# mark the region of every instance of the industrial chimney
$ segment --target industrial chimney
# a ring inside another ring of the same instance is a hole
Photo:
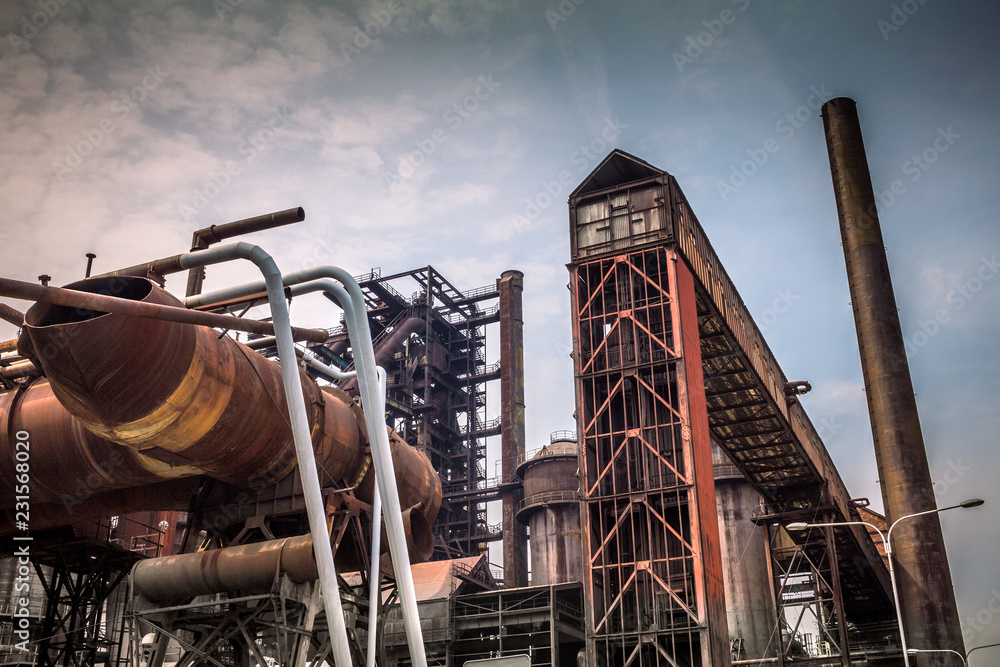
[[[937,509],[895,302],[855,101],[848,98],[834,98],[823,105],[822,112],[859,344],[885,512],[890,525],[901,517]],[[899,590],[899,609],[905,625],[908,645],[958,650],[964,654],[964,646],[941,527],[936,513],[902,521],[891,535]]]

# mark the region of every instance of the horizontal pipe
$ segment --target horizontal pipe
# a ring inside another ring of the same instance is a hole
[[[0,341],[0,353],[6,353],[16,351],[17,347],[17,339],[11,339],[4,341]]]
[[[15,326],[19,327],[23,324],[24,314],[8,305],[0,302],[0,319],[1,319]]]
[[[191,250],[207,248],[211,244],[233,237],[295,223],[303,221],[305,217],[304,208],[298,207],[282,211],[262,215],[220,225],[214,225],[198,230],[194,234],[194,241]]]
[[[7,380],[13,380],[40,374],[32,361],[27,360],[12,364],[8,366],[0,367],[0,376]]]
[[[0,277],[0,295],[40,302],[87,311],[120,314],[183,323],[230,329],[265,335],[274,335],[274,328],[271,323],[248,319],[189,310],[183,307],[146,303],[100,294],[88,293],[72,289],[44,286]],[[324,342],[329,334],[323,329],[305,329],[292,327],[293,336],[298,340],[313,342]],[[101,284],[113,291],[120,292],[122,288],[107,282]],[[79,288],[96,278],[73,284]]]
[[[304,209],[299,207],[282,211],[253,217],[221,225],[215,225],[195,231],[193,235],[191,250],[207,249],[211,244],[218,243],[222,240],[246,234],[278,227],[303,221],[305,217]],[[204,275],[204,267],[197,267],[189,270],[186,294],[190,296],[201,292]]]
[[[300,536],[194,553],[176,555],[140,561],[132,570],[133,589],[149,601],[162,602],[230,591],[244,591],[249,592],[269,590],[277,574],[284,573],[297,583],[315,580],[319,574],[313,554],[313,542],[307,534]]]
[[[141,561],[133,568],[133,585],[136,592],[151,602],[169,602],[197,596],[233,591],[248,592],[261,592],[270,590],[278,573],[286,574],[298,584],[318,579],[318,569],[314,555],[313,542],[309,534],[293,537],[201,552],[168,556]],[[433,550],[433,536],[429,525],[420,513],[412,509],[403,513],[406,539],[414,554],[419,554],[422,560],[428,558]],[[335,552],[338,562],[340,554]]]
[[[288,428],[288,410],[279,366],[206,327],[192,327],[171,321],[71,309],[38,302],[26,313],[25,330],[35,356],[41,365],[58,400],[91,434],[134,450],[169,467],[211,476],[243,487],[267,479],[275,482],[294,468],[296,459]],[[313,433],[313,446],[332,482],[354,476],[359,458],[360,434],[350,398],[324,391],[296,371],[297,381],[308,396],[308,427]],[[106,289],[110,283],[137,305],[169,308],[179,300],[146,279],[122,277],[84,280],[73,288]]]

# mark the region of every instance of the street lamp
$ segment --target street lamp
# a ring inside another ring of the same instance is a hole
[[[984,645],[972,648],[967,651],[966,656],[967,660],[975,650],[1000,646],[1000,643],[993,643],[995,644]]]
[[[910,667],[902,616],[900,612],[899,598],[894,569],[891,542],[892,531],[901,521],[924,515],[937,513],[958,508],[971,508],[983,505],[985,501],[981,499],[968,499],[956,505],[906,515],[896,519],[885,534],[876,526],[868,522],[861,521],[825,523],[813,523],[796,522],[786,525],[786,530],[802,530],[807,528],[831,526],[865,525],[875,530],[882,540],[887,557],[890,577],[897,617],[905,667]]]
[[[949,649],[909,649],[905,652],[910,655],[920,653],[952,653],[958,656],[962,662],[963,666],[967,667],[967,663],[964,657],[957,651]]]

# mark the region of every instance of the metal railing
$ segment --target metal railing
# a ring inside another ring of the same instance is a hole
[[[575,431],[565,430],[558,430],[550,433],[550,444],[553,444],[557,442],[564,442],[566,441],[577,442],[577,434]]]
[[[525,509],[537,506],[542,506],[557,503],[568,503],[580,501],[578,492],[566,491],[559,491],[557,492],[547,492],[531,495],[518,502],[514,513],[518,513]]]

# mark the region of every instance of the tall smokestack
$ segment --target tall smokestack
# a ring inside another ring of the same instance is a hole
[[[509,587],[527,586],[528,581],[527,533],[526,526],[515,520],[517,506],[524,497],[523,487],[510,484],[519,463],[523,462],[525,454],[525,424],[522,297],[523,289],[523,273],[514,269],[503,272],[498,283],[500,314],[501,408],[501,461],[503,481],[502,500],[502,521],[504,584]]]
[[[822,111],[865,382],[881,488],[887,520],[891,523],[901,517],[937,509],[897,312],[855,101],[847,97],[828,100]],[[964,646],[943,537],[936,513],[902,521],[892,533],[892,548],[907,645],[920,648],[951,649],[964,653]]]

